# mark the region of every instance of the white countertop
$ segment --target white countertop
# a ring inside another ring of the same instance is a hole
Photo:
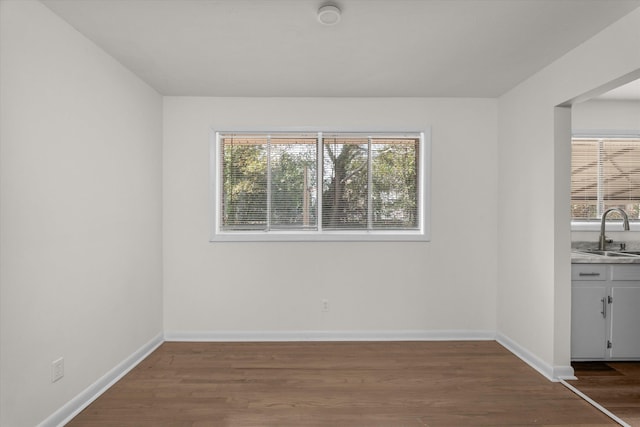
[[[587,264],[595,263],[602,264],[633,264],[637,263],[640,264],[640,256],[609,256],[593,254],[586,253],[575,250],[572,251],[571,260],[572,264],[580,264],[578,263]]]

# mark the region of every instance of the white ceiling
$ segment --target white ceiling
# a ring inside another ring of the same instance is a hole
[[[40,0],[48,7],[164,95],[220,96],[360,96],[497,97],[634,9],[640,6],[640,0],[335,0],[343,13],[338,26],[321,26],[315,16],[323,0]]]

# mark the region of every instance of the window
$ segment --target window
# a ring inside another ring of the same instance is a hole
[[[579,221],[598,220],[606,209],[617,207],[624,209],[628,214],[630,219],[640,219],[640,137],[573,137],[572,143],[571,196],[572,221]]]
[[[212,240],[428,240],[426,222],[428,195],[425,181],[427,158],[429,147],[423,132],[366,133],[347,132],[214,132],[212,152],[212,183],[214,206]]]

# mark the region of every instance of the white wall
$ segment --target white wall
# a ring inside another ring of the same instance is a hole
[[[251,331],[260,333],[314,331],[346,332],[407,331],[489,331],[495,330],[496,235],[496,137],[496,101],[484,99],[328,99],[210,98],[166,97],[164,101],[164,312],[165,329],[168,337],[210,336],[230,331],[231,336]],[[209,134],[212,126],[228,130],[248,128],[302,126],[372,128],[383,126],[406,126],[413,129],[416,124],[432,126],[432,242],[378,243],[371,242],[349,243],[312,242],[304,243],[209,243]],[[320,301],[325,298],[330,301],[330,311],[322,314]]]
[[[620,83],[630,81],[640,69],[640,9],[637,9],[515,88],[499,99],[499,199],[498,256],[499,260],[498,289],[498,331],[534,355],[551,368],[567,366],[570,360],[570,238],[569,185],[570,179],[569,116],[553,108],[593,90],[601,93],[612,88],[609,83],[616,80]],[[557,116],[567,120],[563,126]],[[564,126],[567,130],[558,132]]]
[[[0,121],[0,184],[1,400],[0,425],[14,427],[36,425],[145,344],[162,332],[161,233],[161,163],[162,101],[160,96],[37,1],[0,1]],[[65,358],[65,377],[51,384],[51,362],[60,356]]]
[[[574,131],[588,132],[589,131],[599,132],[608,131],[631,131],[640,132],[640,101],[632,100],[605,100],[593,99],[583,102],[579,102],[573,105],[572,110],[572,126]]]

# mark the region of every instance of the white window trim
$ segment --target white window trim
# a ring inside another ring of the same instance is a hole
[[[270,127],[255,129],[240,128],[229,131],[222,128],[211,128],[210,135],[210,184],[210,242],[250,242],[341,241],[430,241],[431,157],[431,131],[429,126],[382,129],[365,129],[367,130],[317,127],[291,128],[274,128]],[[318,132],[329,133],[336,132],[373,133],[404,133],[408,132],[420,134],[422,143],[420,147],[419,158],[420,163],[419,172],[418,192],[419,226],[416,230],[286,230],[254,231],[222,231],[219,224],[220,196],[222,192],[218,163],[220,156],[220,151],[217,134],[232,132],[263,132],[267,133],[290,132]]]
[[[572,131],[572,138],[611,138],[619,137],[640,138],[640,130],[608,130],[600,129],[596,130],[580,129]],[[595,231],[599,232],[601,228],[601,220],[571,220],[571,231]],[[640,220],[630,220],[630,231],[635,232],[640,232]],[[607,221],[607,230],[610,229],[609,221]],[[613,231],[617,230],[614,225]]]
[[[571,221],[571,231],[594,231],[600,232],[601,226],[601,220],[594,220],[590,221]],[[612,219],[614,220],[607,219],[606,228],[607,232],[618,231],[624,231],[622,228],[622,221],[618,219]],[[631,232],[640,232],[640,220],[633,220],[629,219],[630,229]]]

